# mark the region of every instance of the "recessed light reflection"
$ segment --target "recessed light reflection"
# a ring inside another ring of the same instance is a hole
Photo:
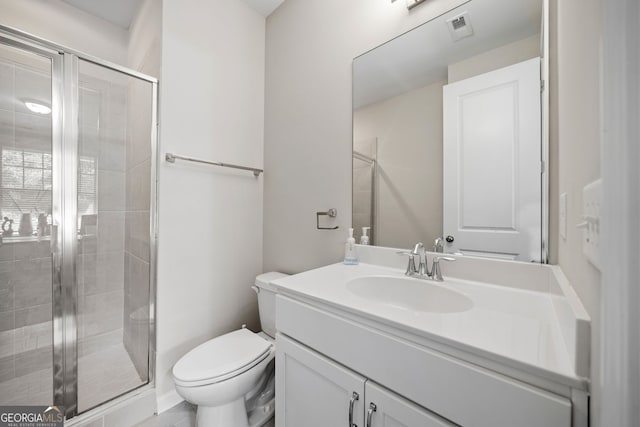
[[[29,101],[25,101],[24,103],[27,108],[31,111],[38,114],[46,115],[51,113],[51,108],[48,106],[37,102]]]

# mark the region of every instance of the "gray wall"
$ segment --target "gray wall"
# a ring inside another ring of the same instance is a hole
[[[442,234],[442,120],[443,111],[442,89],[445,81],[431,84],[382,101],[365,106],[353,112],[353,132],[355,141],[378,137],[377,215],[376,245],[391,247],[410,247],[418,241],[429,243]],[[358,207],[358,199],[354,193],[354,208]],[[356,230],[358,236],[362,230]]]
[[[354,57],[462,3],[457,1],[428,2],[408,12],[406,2],[382,0],[325,1],[287,0],[267,19],[266,46],[265,163],[264,244],[264,269],[293,273],[338,261],[343,257],[344,245],[351,220],[351,147],[352,135],[351,64]],[[315,230],[315,212],[337,207],[339,229],[334,231]]]

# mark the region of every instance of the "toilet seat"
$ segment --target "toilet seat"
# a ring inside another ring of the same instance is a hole
[[[237,376],[247,371],[261,362],[273,352],[273,344],[247,329],[240,329],[215,338],[200,345],[182,357],[173,368],[173,374],[176,384],[186,387],[195,387],[224,381]]]

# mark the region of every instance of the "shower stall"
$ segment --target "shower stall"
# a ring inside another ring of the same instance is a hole
[[[2,229],[0,233],[0,405],[60,405],[70,418],[153,381],[155,243],[155,185],[157,80],[127,69],[33,37],[5,27],[0,27],[0,206]]]
[[[369,244],[374,246],[377,242],[377,235],[378,231],[377,222],[377,189],[378,171],[377,148],[377,138],[368,139],[354,142],[352,153],[352,225],[354,229],[354,236],[359,243],[363,227],[368,227]]]

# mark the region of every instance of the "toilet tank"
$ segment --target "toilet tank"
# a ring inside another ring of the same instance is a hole
[[[276,294],[274,286],[269,283],[272,281],[287,276],[287,274],[276,272],[269,272],[257,276],[255,280],[255,285],[253,288],[256,292],[258,296],[259,313],[262,330],[268,335],[273,338],[276,332],[275,325],[275,298]]]

